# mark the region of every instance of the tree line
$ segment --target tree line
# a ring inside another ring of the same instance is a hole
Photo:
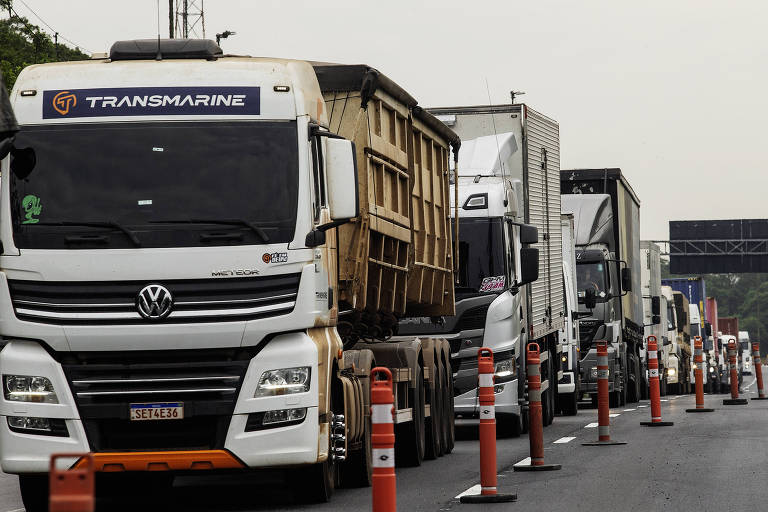
[[[21,70],[30,65],[50,62],[80,60],[89,59],[88,55],[77,49],[61,43],[56,44],[50,35],[24,17],[18,16],[12,8],[11,0],[0,0],[0,13],[7,14],[8,18],[0,19],[0,72],[7,90],[11,90]]]

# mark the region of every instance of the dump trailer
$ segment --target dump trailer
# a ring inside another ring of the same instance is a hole
[[[645,339],[651,335],[656,337],[658,344],[658,363],[660,388],[662,394],[666,394],[666,370],[671,343],[667,335],[668,325],[665,321],[666,317],[666,302],[661,293],[662,279],[661,281],[660,248],[656,243],[649,241],[641,241],[641,281],[643,300],[644,324],[644,331]],[[641,390],[641,397],[645,399],[648,395],[647,360],[647,347],[644,342],[641,352],[641,375],[643,379]]]
[[[454,440],[449,342],[441,337],[397,337],[397,320],[411,316],[452,316],[454,255],[450,229],[449,153],[458,151],[459,138],[388,77],[370,67],[311,63],[295,60],[226,56],[214,42],[205,40],[139,40],[114,43],[107,59],[31,66],[21,71],[10,98],[21,128],[2,170],[0,285],[0,369],[4,391],[0,401],[0,462],[5,472],[18,474],[26,510],[46,508],[48,459],[55,452],[93,452],[96,471],[179,474],[190,470],[229,471],[268,468],[290,471],[298,493],[310,500],[327,501],[336,485],[368,485],[371,479],[370,369],[375,366],[388,367],[395,386],[396,462],[413,465],[450,451]]]
[[[525,372],[525,348],[528,343],[536,342],[541,353],[543,418],[545,426],[553,421],[556,406],[558,382],[562,377],[559,331],[565,324],[562,269],[559,176],[559,125],[555,122],[524,104],[477,107],[451,107],[428,109],[461,137],[462,143],[457,172],[459,187],[458,209],[454,213],[455,228],[459,235],[455,318],[425,318],[421,325],[410,324],[408,333],[446,336],[450,340],[454,375],[456,415],[476,418],[480,410],[477,395],[477,350],[481,347],[491,348],[496,354],[496,411],[500,434],[516,435],[529,424],[526,417],[528,408]]]
[[[643,343],[643,311],[639,230],[639,200],[619,168],[597,169],[565,170],[561,172],[562,207],[563,213],[574,213],[576,225],[576,251],[579,303],[582,304],[580,326],[582,388],[595,402],[597,390],[597,370],[596,341],[609,340],[609,386],[611,401],[615,406],[639,400],[642,383],[640,351]]]

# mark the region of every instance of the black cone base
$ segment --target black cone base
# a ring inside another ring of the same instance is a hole
[[[694,408],[692,409],[686,409],[687,414],[688,413],[693,413],[710,412],[714,412],[715,409],[709,408]]]
[[[748,402],[748,400],[743,398],[739,398],[735,399],[724,399],[723,401],[723,405],[746,405]]]
[[[674,422],[667,421],[651,422],[641,422],[639,423],[643,426],[655,427],[672,426],[674,425]]]
[[[750,399],[752,400],[768,400],[768,397],[754,397],[752,398]]]
[[[560,470],[562,465],[558,464],[549,464],[537,465],[528,464],[524,465],[514,465],[513,467],[514,471],[545,471]]]
[[[617,441],[611,440],[609,441],[605,441],[583,442],[582,445],[585,446],[601,446],[622,445],[626,445],[627,443],[628,442]]]
[[[500,503],[513,502],[517,500],[517,494],[500,494],[484,495],[480,494],[478,495],[465,495],[460,498],[460,502],[468,504],[479,503]]]

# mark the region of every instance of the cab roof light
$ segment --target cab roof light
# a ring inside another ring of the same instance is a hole
[[[38,93],[37,92],[36,90],[29,89],[31,90],[22,90],[20,93],[21,96],[24,97],[34,96]]]
[[[288,92],[290,91],[290,87],[289,86],[281,85],[277,85],[273,87],[273,90],[276,92]]]
[[[473,194],[469,196],[463,205],[463,210],[488,209],[488,193],[483,193],[481,194]]]

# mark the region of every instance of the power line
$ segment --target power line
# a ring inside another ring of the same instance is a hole
[[[89,50],[83,46],[78,44],[71,40],[63,36],[55,29],[38,15],[24,0],[17,0],[22,4],[44,25],[61,39],[69,43],[79,49],[85,50],[88,53],[94,53]],[[16,11],[16,15],[19,16],[17,12]]]

